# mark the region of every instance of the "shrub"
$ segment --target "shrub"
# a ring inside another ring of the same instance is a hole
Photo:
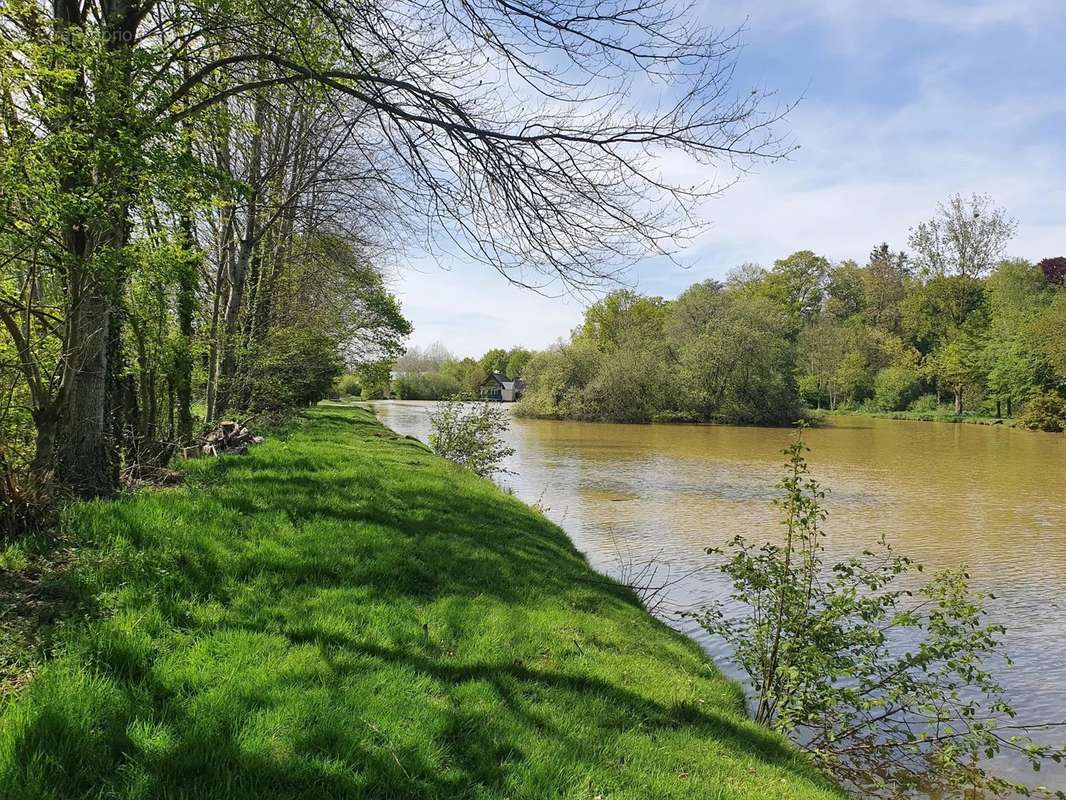
[[[1028,403],[1025,412],[1018,420],[1018,426],[1032,430],[1039,430],[1051,432],[1062,432],[1066,427],[1066,399],[1056,392],[1047,391],[1038,395]]]
[[[905,409],[917,396],[919,384],[919,376],[914,370],[898,366],[889,366],[879,371],[876,375],[874,381],[874,404],[879,411],[895,411]]]
[[[916,412],[922,412],[926,413],[935,412],[940,408],[940,404],[935,394],[923,394],[912,401],[908,407],[908,410]]]
[[[495,473],[507,472],[502,465],[503,461],[515,453],[514,449],[508,446],[503,436],[509,428],[510,416],[505,408],[485,402],[469,403],[454,399],[442,402],[430,416],[432,431],[429,437],[430,445],[436,453],[482,477],[490,477]]]
[[[0,541],[47,528],[55,521],[55,513],[61,504],[62,497],[57,493],[58,489],[32,474],[28,469],[12,467],[0,451]]]

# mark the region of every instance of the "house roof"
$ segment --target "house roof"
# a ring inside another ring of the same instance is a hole
[[[486,380],[485,383],[493,380],[505,389],[511,389],[522,390],[526,384],[520,379],[509,380],[506,375],[500,372],[492,372]]]

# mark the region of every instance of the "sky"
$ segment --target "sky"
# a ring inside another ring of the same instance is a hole
[[[811,249],[836,261],[851,258],[863,263],[871,248],[885,240],[895,249],[905,248],[909,229],[934,213],[937,203],[954,194],[988,193],[1020,223],[1008,254],[1033,260],[1066,253],[1066,31],[1066,0],[739,0],[697,4],[701,18],[719,28],[745,27],[736,84],[773,90],[780,101],[801,101],[786,119],[784,130],[799,147],[787,160],[760,166],[699,211],[711,224],[678,255],[679,265],[659,259],[638,263],[625,277],[626,284],[648,294],[674,297],[696,281],[721,277],[744,261],[768,265],[796,250]],[[402,264],[392,285],[415,329],[409,344],[423,346],[439,341],[458,356],[476,356],[493,347],[545,348],[579,325],[585,302],[566,296],[543,296],[512,286],[490,268],[453,259],[432,261],[415,257]]]

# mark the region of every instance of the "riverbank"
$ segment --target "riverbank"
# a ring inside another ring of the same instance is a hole
[[[0,712],[0,797],[387,798],[823,798],[840,797],[785,741],[746,719],[741,691],[706,660],[696,645],[646,614],[628,591],[594,574],[558,527],[490,483],[458,472],[417,443],[385,429],[366,410],[318,410],[243,457],[189,463],[186,486],[71,508],[64,528],[77,562],[48,584],[65,599],[65,613],[40,640],[50,659],[26,665],[32,678],[7,694]]]
[[[1012,427],[1016,427],[1016,420],[1012,418],[986,416],[964,413],[960,415],[952,412],[942,411],[925,412],[913,411],[904,411],[886,412],[862,410],[821,410],[808,410],[808,414],[815,420],[823,416],[859,416],[884,419],[965,424]]]

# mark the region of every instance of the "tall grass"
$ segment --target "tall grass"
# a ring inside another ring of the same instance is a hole
[[[0,707],[0,798],[37,798],[545,798],[838,798],[785,741],[747,720],[740,688],[725,679],[689,641],[647,616],[629,592],[596,576],[558,528],[490,483],[458,471],[413,440],[398,437],[360,409],[317,411],[246,456],[190,463],[184,488],[143,492],[122,501],[75,506],[62,523],[81,551],[78,565],[64,576],[76,612],[56,621],[49,653],[23,688],[9,694]]]

